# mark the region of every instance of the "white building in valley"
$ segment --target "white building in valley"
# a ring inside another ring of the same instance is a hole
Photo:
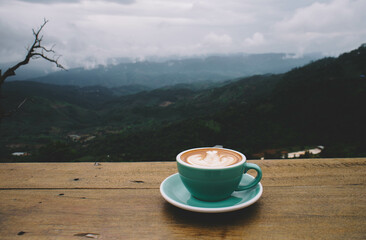
[[[308,152],[313,155],[319,154],[320,153],[324,150],[324,146],[317,146],[316,148],[300,151],[295,152],[287,153],[287,158],[297,158],[301,156],[306,154],[306,152]]]

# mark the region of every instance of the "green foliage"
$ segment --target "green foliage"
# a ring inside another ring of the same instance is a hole
[[[38,156],[36,156],[37,161],[44,162],[69,162],[75,160],[78,156],[79,158],[78,152],[76,149],[69,144],[64,142],[59,141],[55,141],[48,144],[40,148],[37,153]]]
[[[27,102],[18,113],[0,122],[0,158],[4,161],[21,161],[10,156],[11,151],[31,151],[31,161],[171,161],[175,159],[176,154],[185,149],[195,147],[221,145],[241,151],[249,158],[254,158],[256,153],[263,152],[269,157],[278,158],[283,150],[300,150],[304,146],[325,145],[325,150],[321,153],[321,157],[349,157],[366,156],[366,132],[364,111],[366,103],[366,78],[361,76],[366,73],[366,50],[362,47],[337,58],[326,58],[292,70],[284,74],[272,75],[258,75],[246,78],[237,79],[206,88],[184,85],[170,87],[123,96],[116,96],[112,88],[98,95],[98,91],[86,92],[72,88],[37,84],[33,87],[22,87],[23,82],[11,83],[13,86],[4,87],[5,105],[11,108],[28,95],[32,101]],[[69,134],[81,135],[81,140],[71,141]],[[22,89],[18,93],[14,89]]]
[[[221,127],[219,123],[213,120],[207,120],[209,121],[204,121],[203,123],[204,127],[205,127],[211,130],[216,133],[219,133],[221,131]]]

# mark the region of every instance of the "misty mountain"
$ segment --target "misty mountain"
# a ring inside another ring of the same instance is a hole
[[[54,70],[52,70],[56,67],[50,62],[46,61],[42,59],[33,59],[27,64],[22,66],[16,70],[16,75],[8,78],[7,81],[22,80],[41,77],[54,72]],[[0,69],[4,72],[9,68],[15,65],[20,61],[24,59],[19,59],[19,61],[17,62],[0,63]]]
[[[162,62],[145,61],[130,63],[122,63],[115,65],[100,66],[96,68],[87,70],[82,68],[72,69],[65,71],[60,71],[49,74],[45,76],[29,79],[31,81],[64,85],[89,86],[98,85],[106,87],[117,87],[136,84],[152,88],[156,88],[178,84],[189,84],[207,81],[214,82],[246,76],[271,73],[282,73],[291,70],[292,68],[301,66],[319,58],[319,54],[310,54],[296,59],[294,55],[271,53],[269,54],[250,54],[252,55],[238,54],[211,56],[204,58],[193,58],[178,60],[169,60]]]
[[[133,131],[122,127],[119,133],[100,138],[91,144],[96,155],[109,154],[119,160],[174,160],[174,155],[184,149],[222,144],[227,147],[240,150],[250,158],[267,149],[274,153],[265,157],[281,158],[281,151],[300,150],[307,146],[324,145],[325,149],[322,153],[321,157],[348,157],[365,156],[366,142],[366,116],[364,112],[366,105],[366,45],[336,58],[325,58],[283,74],[269,75],[260,75],[239,79],[223,86],[194,92],[185,91],[177,92],[175,100],[171,91],[164,95],[164,90],[157,90],[144,94],[144,98],[132,96],[123,97],[109,104],[110,111],[106,116],[114,116],[108,122],[125,122],[128,127],[137,126]],[[125,107],[134,103],[133,99],[142,101],[130,109]],[[134,116],[135,123],[127,116]],[[170,105],[162,105],[167,101]]]
[[[274,154],[266,157],[280,158],[280,151],[300,150],[307,146],[325,145],[321,157],[356,157],[365,155],[366,130],[364,109],[366,108],[366,45],[335,58],[324,58],[280,74],[268,74],[239,78],[215,85],[205,84],[205,88],[187,84],[164,87],[122,96],[114,94],[115,88],[93,87],[58,86],[49,84],[21,82],[9,82],[4,85],[5,106],[15,106],[28,95],[32,101],[26,103],[20,111],[0,123],[0,155],[9,156],[12,151],[31,151],[30,161],[113,161],[174,160],[174,156],[183,149],[220,144],[244,152],[250,160],[258,153],[270,149]],[[82,136],[91,141],[74,141],[69,138],[69,134]],[[98,97],[98,88],[102,94]]]
[[[114,99],[119,96],[127,95],[150,90],[149,88],[139,85],[131,85],[113,88],[108,88],[100,86],[89,86],[81,87],[70,85],[58,85],[42,83],[30,81],[12,81],[4,83],[3,89],[5,101],[16,103],[15,99],[20,100],[25,98],[40,97],[60,101],[64,101],[84,107],[89,108],[94,108],[107,101]],[[11,108],[6,105],[7,110]]]

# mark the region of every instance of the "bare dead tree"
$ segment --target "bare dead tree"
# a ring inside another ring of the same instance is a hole
[[[31,59],[38,59],[40,58],[55,64],[60,69],[66,70],[58,61],[61,56],[57,54],[53,49],[54,46],[48,48],[42,45],[43,35],[40,34],[46,24],[50,21],[45,18],[43,24],[39,27],[37,31],[32,28],[34,40],[31,46],[27,48],[27,53],[23,61],[21,61],[9,68],[2,74],[1,68],[0,71],[0,99],[1,97],[1,89],[3,84],[8,77],[16,75],[15,72],[18,68],[29,63]],[[13,113],[19,110],[22,106],[28,99],[26,98],[19,104],[17,108],[7,113],[2,113],[0,109],[0,119],[3,117],[9,116]]]

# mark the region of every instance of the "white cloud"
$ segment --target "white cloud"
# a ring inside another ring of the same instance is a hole
[[[247,37],[244,41],[244,47],[248,46],[249,47],[255,46],[259,46],[263,44],[265,41],[263,34],[259,32],[255,32],[257,33],[254,33],[252,37],[248,38]]]
[[[0,0],[0,29],[2,34],[0,40],[0,62],[15,61],[24,56],[25,49],[33,40],[31,29],[40,26],[44,17],[50,20],[43,31],[45,44],[56,43],[55,50],[62,55],[61,62],[69,67],[90,66],[108,63],[109,59],[122,57],[141,58],[151,55],[163,56],[172,55],[191,55],[215,53],[246,52],[295,52],[300,54],[312,51],[328,53],[341,53],[357,47],[366,40],[366,21],[364,12],[366,1],[362,0],[301,0],[293,1],[259,0],[255,1],[233,0],[171,0],[167,1],[161,0],[72,0],[64,1],[58,0],[14,1]]]
[[[229,35],[225,34],[223,34],[219,35],[214,33],[210,33],[204,37],[203,43],[211,46],[224,46],[228,45],[232,43],[232,39]]]
[[[287,18],[280,22],[276,24],[276,28],[281,31],[296,33],[321,32],[330,32],[339,30],[340,25],[342,26],[346,26],[354,23],[353,19],[353,15],[355,11],[352,11],[352,2],[345,0],[337,0],[327,4],[316,2],[309,6],[304,8],[298,9],[291,17]]]
[[[292,46],[296,45],[309,51],[314,51],[318,49],[325,51],[328,49],[342,49],[349,48],[353,48],[362,43],[362,39],[366,38],[366,15],[364,11],[366,8],[366,1],[358,0],[336,0],[323,3],[316,2],[308,6],[297,10],[291,15],[286,17],[281,21],[274,25],[274,33],[278,41],[282,41],[288,45]]]

